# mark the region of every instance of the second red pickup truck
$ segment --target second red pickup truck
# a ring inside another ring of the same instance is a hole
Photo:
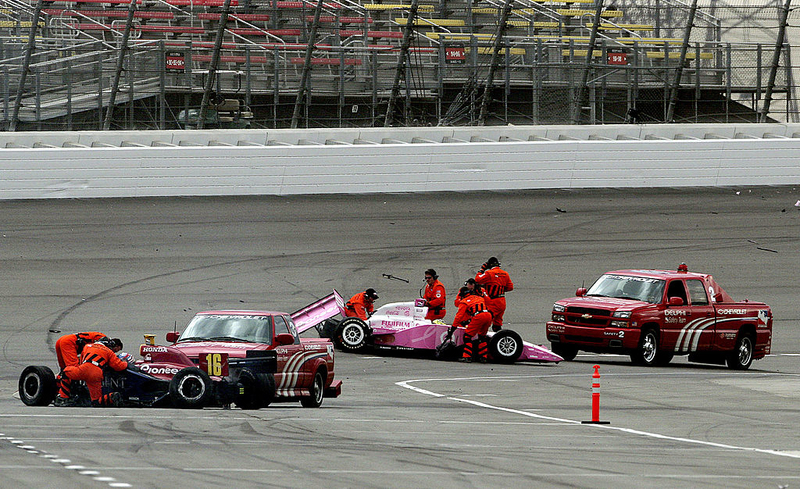
[[[753,361],[770,354],[773,320],[771,308],[763,302],[735,301],[719,286],[711,275],[691,272],[682,264],[677,271],[657,270],[623,270],[606,272],[589,289],[579,288],[573,298],[559,300],[554,304],[551,319],[546,325],[546,333],[554,351],[566,360],[573,360],[579,350],[598,353],[628,353],[634,363],[644,365],[666,365],[677,355],[688,355],[689,361],[727,365],[733,369],[748,369]]]

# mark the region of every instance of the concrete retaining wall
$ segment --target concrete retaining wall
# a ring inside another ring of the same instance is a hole
[[[650,132],[642,133],[643,126],[585,126],[490,128],[442,128],[337,130],[66,133],[33,133],[3,134],[0,138],[0,199],[229,195],[277,195],[343,193],[451,191],[603,187],[742,186],[800,184],[800,138],[794,138],[800,127],[789,125],[661,126],[649,126]]]

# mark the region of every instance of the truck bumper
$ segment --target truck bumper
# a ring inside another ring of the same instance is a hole
[[[611,352],[623,350],[633,350],[639,345],[640,329],[601,327],[587,327],[571,325],[551,321],[546,323],[546,335],[549,342],[572,346],[582,350],[601,352]]]
[[[336,380],[331,383],[331,385],[325,389],[324,394],[324,398],[333,398],[338,397],[341,393],[342,380]]]

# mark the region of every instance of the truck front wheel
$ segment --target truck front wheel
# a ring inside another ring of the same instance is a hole
[[[565,345],[559,342],[551,342],[551,350],[555,353],[560,356],[566,361],[572,361],[576,356],[578,352],[578,349],[574,347]]]
[[[658,360],[658,337],[657,332],[653,329],[648,329],[643,332],[636,350],[631,355],[631,359],[634,364],[648,366],[652,366],[656,364]]]
[[[736,345],[734,349],[727,358],[727,364],[730,369],[739,370],[744,370],[748,369],[752,362],[753,358],[753,341],[750,335],[746,334],[740,334],[736,341]]]

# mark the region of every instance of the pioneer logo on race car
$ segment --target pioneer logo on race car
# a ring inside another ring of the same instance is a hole
[[[142,364],[140,367],[141,371],[153,375],[173,375],[177,374],[180,369],[171,367],[161,367],[151,366],[147,364]]]
[[[388,321],[384,320],[380,322],[380,325],[386,327],[400,327],[408,325],[408,323],[404,321]]]

